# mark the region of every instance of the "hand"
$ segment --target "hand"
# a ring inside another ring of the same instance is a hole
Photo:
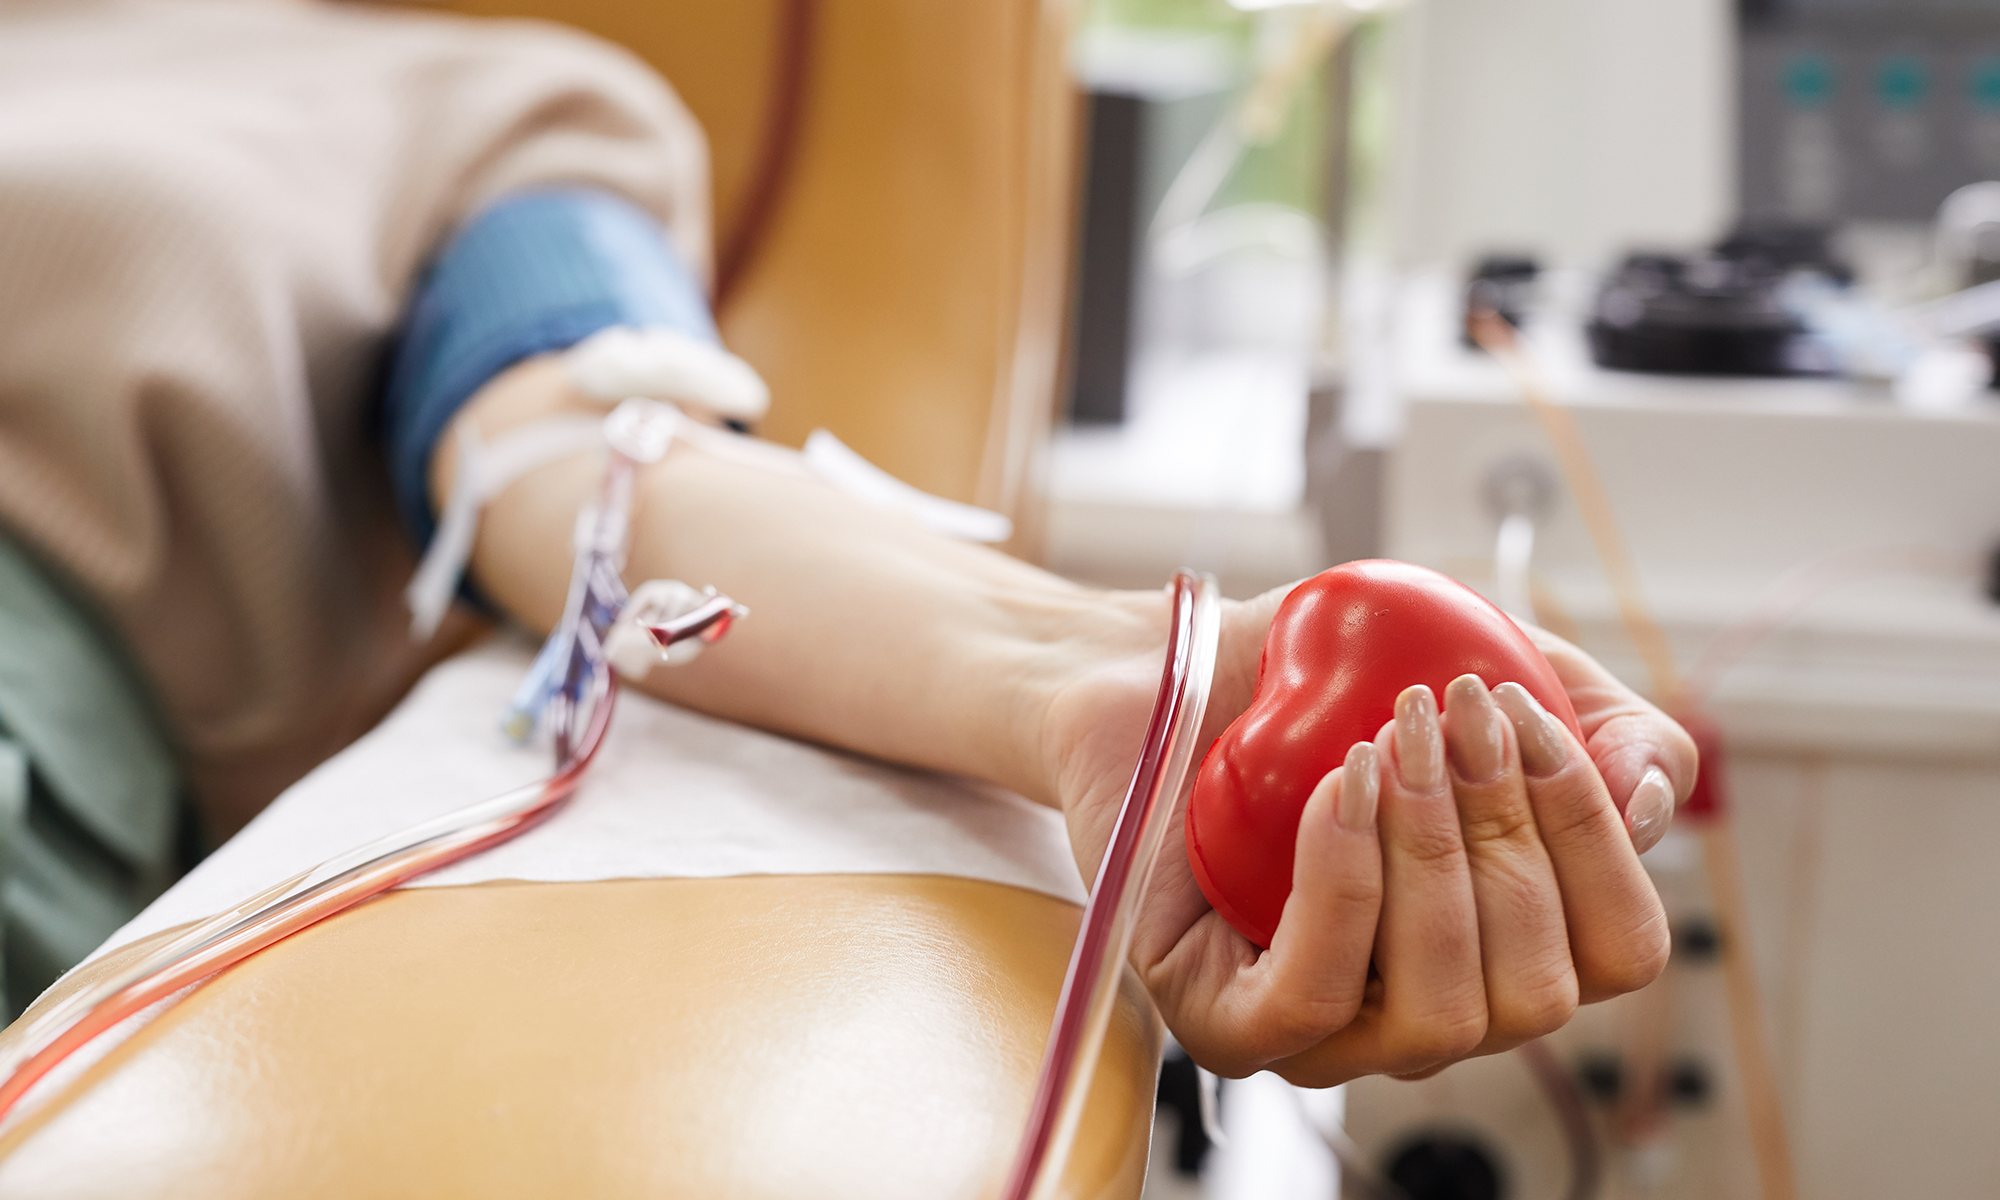
[[[1679,804],[1687,799],[1697,778],[1698,758],[1694,742],[1683,728],[1615,678],[1593,658],[1565,640],[1532,625],[1523,628],[1553,666],[1570,699],[1586,739],[1585,747],[1624,819],[1637,852],[1643,855],[1663,837]]]
[[[1532,1039],[1564,1024],[1578,1004],[1633,990],[1657,976],[1667,953],[1666,922],[1620,810],[1638,811],[1637,837],[1656,840],[1667,814],[1651,817],[1664,778],[1669,803],[1693,787],[1694,753],[1687,735],[1571,645],[1532,630],[1569,691],[1588,743],[1582,748],[1519,687],[1487,690],[1474,678],[1453,683],[1442,717],[1426,687],[1404,693],[1395,719],[1317,786],[1302,816],[1293,891],[1272,946],[1261,952],[1210,908],[1191,875],[1181,837],[1169,835],[1135,932],[1132,959],[1177,1038],[1202,1065],[1235,1077],[1268,1068],[1307,1086],[1326,1086],[1368,1073],[1415,1074]],[[1127,598],[1131,605],[1152,604],[1151,637],[1103,660],[1058,692],[1047,711],[1045,746],[1081,867],[1091,875],[1109,837],[1158,681],[1165,623],[1164,600]],[[1227,607],[1204,741],[1215,736],[1249,704],[1265,631],[1286,590]]]

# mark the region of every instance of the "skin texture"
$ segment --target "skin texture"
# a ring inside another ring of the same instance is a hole
[[[1322,1087],[1367,1073],[1424,1074],[1469,1055],[1497,1052],[1560,1027],[1578,1005],[1644,986],[1663,968],[1668,946],[1665,916],[1640,864],[1622,812],[1651,767],[1684,799],[1694,784],[1695,751],[1685,732],[1571,645],[1531,629],[1576,708],[1584,744],[1512,696],[1454,684],[1442,699],[1416,687],[1399,698],[1397,716],[1318,784],[1302,816],[1293,891],[1270,950],[1261,952],[1212,911],[1193,880],[1181,838],[1169,838],[1134,939],[1133,963],[1177,1038],[1203,1066],[1234,1077],[1269,1068],[1299,1083]],[[987,549],[945,540],[804,478],[730,461],[681,444],[637,486],[628,582],[666,576],[718,587],[751,607],[753,617],[690,666],[652,673],[644,690],[701,711],[891,760],[990,780],[1063,810],[1084,877],[1094,874],[1129,779],[1157,684],[1169,619],[1165,594],[1092,591]],[[476,585],[529,627],[546,631],[559,614],[570,564],[570,527],[597,474],[591,455],[579,455],[524,476],[487,508],[472,561]],[[1250,702],[1265,632],[1287,588],[1227,606],[1205,737],[1216,737]],[[496,377],[459,415],[488,437],[540,416],[599,410],[569,391],[553,361],[541,358]],[[449,433],[432,465],[433,496],[447,493],[455,463]]]

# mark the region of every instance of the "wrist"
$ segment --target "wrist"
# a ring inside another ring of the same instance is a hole
[[[1037,790],[1033,796],[1072,815],[1079,806],[1104,803],[1114,782],[1120,788],[1135,759],[1157,690],[1166,646],[1170,614],[1168,595],[1163,591],[1106,591],[1089,593],[1088,603],[1047,633],[1042,643],[1045,666],[1031,694],[1035,697],[1032,756]]]

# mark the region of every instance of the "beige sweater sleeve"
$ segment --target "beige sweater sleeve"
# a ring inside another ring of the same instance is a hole
[[[692,119],[661,80],[624,52],[557,27],[262,0],[78,0],[60,5],[0,6],[0,363],[0,528],[65,575],[124,639],[164,708],[197,797],[217,834],[229,832],[388,707],[424,654],[409,644],[397,593],[411,565],[393,518],[371,412],[387,339],[418,270],[443,236],[468,214],[507,191],[546,181],[609,187],[660,215],[683,256],[705,270],[709,234],[705,145]]]

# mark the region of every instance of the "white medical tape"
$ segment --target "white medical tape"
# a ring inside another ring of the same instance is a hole
[[[470,421],[457,426],[457,463],[453,486],[431,542],[403,595],[412,615],[411,634],[418,642],[431,638],[452,601],[471,556],[480,514],[486,503],[527,472],[558,459],[606,444],[602,417],[578,416],[548,418],[513,428],[490,443],[481,438]]]
[[[564,371],[576,389],[609,405],[636,397],[697,404],[723,416],[744,420],[760,419],[769,408],[769,389],[753,368],[719,346],[672,329],[617,326],[602,330],[572,347],[563,354]],[[1012,523],[1005,515],[929,494],[883,471],[825,429],[814,430],[801,453],[719,430],[696,421],[684,421],[677,436],[717,456],[769,470],[814,476],[870,506],[899,512],[931,531],[973,542],[1000,543],[1012,537]]]
[[[936,496],[904,482],[864,458],[828,430],[818,428],[807,437],[803,454],[804,463],[812,473],[845,493],[873,507],[900,512],[931,531],[964,540],[982,543],[1003,543],[1013,534],[1011,520],[999,513]]]
[[[766,415],[770,400],[768,387],[753,368],[718,345],[669,328],[616,326],[602,330],[568,348],[562,359],[564,370],[574,387],[606,403],[617,403],[634,397],[696,404],[726,418],[752,422]]]

